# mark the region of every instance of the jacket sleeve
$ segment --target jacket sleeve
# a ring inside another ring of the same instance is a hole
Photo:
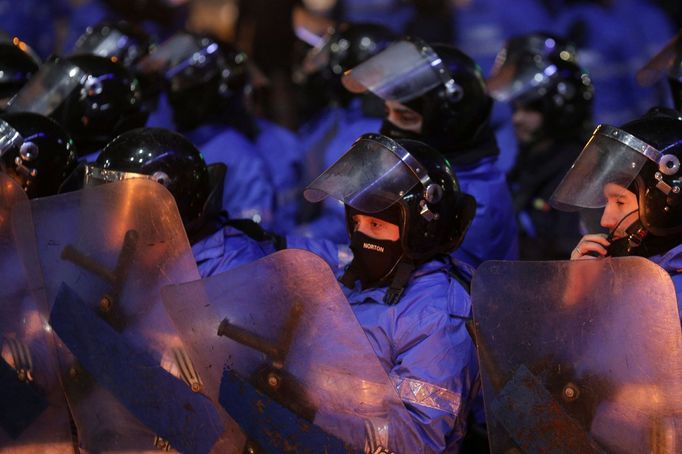
[[[393,427],[389,439],[394,439],[390,446],[397,452],[443,452],[459,445],[466,432],[466,420],[473,400],[480,384],[478,376],[478,366],[473,342],[466,329],[467,318],[457,311],[445,311],[432,307],[427,311],[414,312],[411,316],[397,318],[395,337],[395,362],[390,374],[397,391],[415,425],[420,445],[416,451],[409,445],[415,441],[402,438],[400,426]],[[455,293],[459,298],[469,298],[459,284],[450,284],[459,288]],[[428,298],[428,291],[423,297]]]

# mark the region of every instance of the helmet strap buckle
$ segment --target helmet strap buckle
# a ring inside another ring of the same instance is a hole
[[[414,264],[409,262],[401,261],[398,265],[396,272],[384,296],[383,301],[386,305],[394,305],[398,303],[403,294],[409,280],[415,268]]]
[[[679,188],[676,189],[678,190],[674,190],[673,187],[668,184],[664,181],[663,180],[663,176],[660,172],[656,172],[654,176],[657,181],[656,188],[662,192],[666,195],[668,195],[672,192],[679,192]]]
[[[429,222],[430,222],[439,218],[439,214],[434,212],[430,209],[426,200],[422,199],[419,204],[420,208],[420,215]]]

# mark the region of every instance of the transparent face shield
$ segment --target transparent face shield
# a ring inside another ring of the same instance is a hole
[[[627,188],[634,180],[648,159],[659,164],[661,160],[661,152],[628,133],[617,128],[605,125],[599,125],[595,130],[592,136],[573,165],[551,197],[550,203],[554,208],[565,211],[574,211],[584,208],[600,208],[605,206],[607,201],[604,192],[604,188],[607,184],[611,183]]]
[[[130,41],[128,37],[116,30],[112,30],[105,36],[98,34],[91,34],[86,36],[82,36],[77,42],[72,53],[73,55],[82,54],[90,54],[105,57],[116,57],[119,59],[123,58]]]
[[[507,102],[539,88],[548,86],[557,72],[557,67],[539,57],[530,61],[507,60],[499,57],[486,83],[491,96],[496,100],[502,102]]]
[[[87,74],[77,66],[65,60],[57,60],[43,65],[39,70],[8,104],[7,112],[32,112],[47,116],[51,115],[72,92],[87,78]]]
[[[190,67],[199,67],[208,64],[210,58],[214,58],[214,54],[219,51],[218,43],[212,42],[203,47],[200,39],[188,34],[181,34],[173,37],[160,45],[156,51],[142,59],[137,68],[144,73],[162,73],[166,80],[171,80],[180,87],[195,85],[202,82],[195,73],[186,71]]]
[[[385,100],[397,101],[403,103],[419,97],[439,85],[443,85],[451,96],[461,95],[462,90],[450,76],[440,57],[426,44],[410,41],[399,41],[346,73],[342,78],[342,82],[347,89],[354,93],[362,93],[368,90]]]
[[[117,181],[121,181],[133,179],[145,179],[154,181],[166,185],[168,181],[168,175],[163,172],[156,172],[152,175],[143,174],[132,172],[109,170],[111,169],[104,169],[91,165],[86,165],[84,180],[84,186],[96,186]]]
[[[23,138],[18,131],[6,122],[4,120],[0,120],[0,157],[4,156],[8,151],[17,147],[21,147],[24,142]]]
[[[324,35],[314,47],[307,52],[301,66],[300,71],[306,76],[317,73],[323,68],[328,65],[330,58],[331,46],[334,45],[332,39],[335,33],[332,30]]]
[[[402,147],[391,139],[373,134],[365,134],[359,138],[345,154],[310,184],[304,191],[304,197],[310,202],[319,202],[327,197],[331,197],[362,212],[373,213],[383,211],[397,201],[416,185],[421,183],[424,187],[428,187],[429,178],[422,166]]]

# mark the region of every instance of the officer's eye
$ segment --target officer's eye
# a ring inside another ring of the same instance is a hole
[[[413,123],[417,121],[418,120],[418,116],[411,112],[403,111],[399,113],[399,116],[401,121],[407,123]]]

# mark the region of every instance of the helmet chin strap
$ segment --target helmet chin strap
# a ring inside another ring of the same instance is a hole
[[[609,248],[609,255],[616,256],[627,255],[631,254],[632,249],[639,247],[648,233],[639,218],[632,223],[625,231],[625,236],[614,241],[613,238],[615,233],[622,222],[632,214],[638,212],[637,208],[624,216],[609,234],[607,240],[612,244]]]
[[[635,213],[639,211],[639,207],[629,212],[621,218],[621,219],[611,231],[607,237],[608,242],[612,242],[616,232],[617,232],[618,227],[630,216]],[[627,228],[625,232],[627,234],[630,227]],[[637,222],[639,221],[635,221],[635,223]]]

